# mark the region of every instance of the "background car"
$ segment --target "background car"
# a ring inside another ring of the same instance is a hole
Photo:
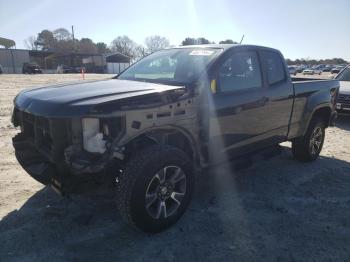
[[[42,69],[38,66],[40,65],[29,63],[23,63],[22,72],[24,74],[40,74],[42,73]]]
[[[348,66],[342,70],[334,79],[338,80],[340,84],[339,94],[338,97],[336,107],[338,112],[341,113],[350,113],[350,66]]]
[[[294,66],[288,66],[289,74],[290,74],[295,76],[297,73],[297,68]]]
[[[323,72],[323,71],[326,67],[326,65],[325,64],[321,64],[319,65],[313,66],[313,69],[318,70],[322,72]]]
[[[302,73],[303,71],[303,69],[304,71],[307,67],[303,65],[301,65],[297,67],[297,73]]]
[[[68,73],[75,73],[74,69],[72,67],[64,65],[60,65],[58,66],[57,67],[57,73],[61,74]]]
[[[303,75],[312,75],[316,74],[320,75],[322,74],[322,70],[310,68],[303,70]]]
[[[85,74],[87,72],[85,67],[75,67],[76,74],[77,73],[82,73],[82,70],[84,70]]]
[[[326,66],[323,70],[323,72],[331,72],[331,71],[333,68],[334,67],[330,65],[326,65]]]
[[[81,71],[83,67],[74,67],[63,65],[59,65],[57,68],[57,73],[63,74],[70,73],[81,73]]]
[[[337,66],[335,67],[331,70],[332,75],[333,74],[337,74],[341,72],[340,71],[345,67],[341,66]]]

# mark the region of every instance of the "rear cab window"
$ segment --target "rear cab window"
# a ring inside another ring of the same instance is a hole
[[[285,66],[282,59],[281,55],[279,53],[272,51],[260,51],[262,62],[266,71],[267,79],[267,81],[269,85],[273,85],[278,83],[283,82],[287,79],[286,77]]]

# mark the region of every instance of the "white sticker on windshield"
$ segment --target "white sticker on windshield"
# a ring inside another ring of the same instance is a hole
[[[188,55],[199,56],[209,56],[213,54],[214,52],[215,51],[207,50],[194,50]]]

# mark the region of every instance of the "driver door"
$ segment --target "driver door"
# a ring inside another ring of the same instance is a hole
[[[266,115],[265,107],[267,102],[259,56],[256,51],[233,51],[223,57],[214,70],[214,75],[216,83],[216,91],[209,99],[210,106],[209,127],[209,155],[212,162],[216,162],[249,152],[255,150],[264,139],[269,135],[265,133],[270,129],[265,123]]]

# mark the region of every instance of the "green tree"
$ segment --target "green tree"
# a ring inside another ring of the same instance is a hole
[[[54,48],[55,43],[55,39],[52,32],[48,30],[44,29],[46,30],[42,30],[38,35],[36,42],[35,42],[37,46],[38,46],[43,50],[50,50]]]
[[[287,58],[286,60],[285,58],[287,65],[293,65],[294,64],[292,60]]]
[[[225,39],[227,40],[220,41],[219,44],[237,44],[239,43],[230,39]]]
[[[191,45],[196,45],[211,44],[211,42],[205,38],[201,37],[196,39],[197,38],[191,38],[187,37],[186,39],[182,41],[182,45],[184,46]]]
[[[79,41],[78,46],[78,52],[82,53],[93,54],[97,53],[97,48],[93,41],[91,39],[87,38],[83,38]]]
[[[103,42],[99,42],[97,43],[96,44],[97,52],[100,54],[102,54],[110,52],[111,51],[107,48],[107,44],[106,44]]]
[[[210,44],[212,43],[208,40],[202,37],[198,38],[197,37],[197,41],[196,39],[198,45]]]
[[[197,43],[195,38],[191,38],[187,37],[189,38],[184,38],[186,39],[182,41],[182,45],[184,46],[191,45],[196,45]]]

